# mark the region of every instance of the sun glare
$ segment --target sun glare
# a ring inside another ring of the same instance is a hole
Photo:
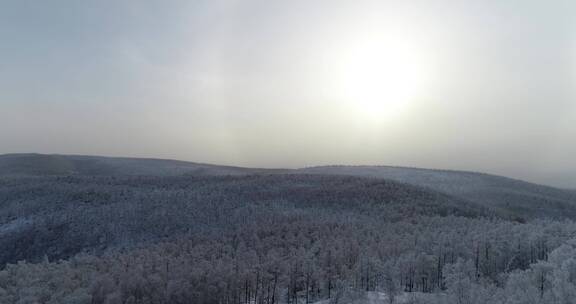
[[[367,117],[388,118],[400,115],[417,97],[426,83],[426,69],[419,49],[410,40],[409,35],[389,32],[366,32],[334,47],[329,58],[329,75],[325,76],[329,83],[328,87],[333,98],[343,101],[349,109]]]

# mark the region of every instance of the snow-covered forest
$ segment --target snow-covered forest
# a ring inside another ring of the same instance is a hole
[[[398,303],[572,303],[576,297],[576,223],[565,217],[524,216],[526,212],[513,213],[513,209],[498,208],[443,191],[388,179],[335,175],[291,174],[257,174],[210,176],[194,175],[175,176],[109,175],[4,176],[0,181],[0,303],[213,303],[242,304],[369,303],[366,297],[371,294],[383,295],[377,302]],[[563,204],[555,204],[552,198],[548,207],[552,213],[562,211]],[[522,202],[511,202],[515,207]]]

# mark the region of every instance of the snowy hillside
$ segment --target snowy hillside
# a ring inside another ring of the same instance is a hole
[[[576,209],[570,192],[500,177],[473,173],[385,167],[323,167],[298,170],[260,170],[161,160],[27,154],[0,156],[0,303],[54,303],[95,304],[137,303],[204,304],[288,304],[307,303],[362,304],[385,303],[387,295],[396,294],[393,304],[524,303],[572,303],[576,282],[569,274],[576,273],[576,223],[565,218],[575,218]]]
[[[183,175],[239,175],[266,172],[275,172],[276,170],[257,169],[212,165],[173,160],[134,158],[105,157],[93,156],[62,155],[28,154],[8,154],[0,156],[0,175],[123,175],[155,175],[160,176]]]
[[[212,165],[173,160],[62,155],[24,154],[0,155],[0,176],[77,175],[117,176],[128,175],[173,176],[191,175],[198,176],[269,174],[304,174],[327,175],[344,175],[391,180],[420,187],[424,187],[477,204],[481,207],[491,209],[496,213],[523,220],[534,218],[567,218],[576,219],[576,191],[572,191],[539,185],[499,176],[469,172],[381,166],[333,166],[315,167],[291,170],[287,169],[262,169]]]
[[[576,193],[499,176],[469,172],[381,166],[325,166],[307,168],[298,170],[298,173],[332,175],[346,175],[388,179],[419,186],[426,187],[494,208],[513,214],[528,218],[535,217],[563,217],[576,218]]]

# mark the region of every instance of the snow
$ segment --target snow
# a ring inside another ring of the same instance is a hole
[[[27,227],[31,225],[33,220],[22,218],[18,219],[16,219],[10,222],[4,224],[0,224],[0,236],[14,232]]]
[[[339,304],[389,304],[387,295],[383,292],[367,292],[363,295],[363,299],[358,299],[352,303],[346,303],[342,302]],[[394,304],[406,304],[411,303],[417,298],[421,298],[425,296],[424,294],[417,292],[411,293],[404,293],[395,297]],[[329,298],[324,300],[318,301],[312,304],[330,304]]]

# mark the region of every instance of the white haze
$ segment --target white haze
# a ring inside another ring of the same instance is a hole
[[[258,167],[298,167],[327,164],[379,164],[483,171],[576,189],[576,107],[574,90],[576,65],[576,26],[573,16],[576,6],[574,1],[373,1],[369,0],[347,1],[240,1],[236,0],[194,1],[23,1],[0,2],[0,153],[31,152],[158,157]],[[416,70],[426,80],[398,111],[395,106],[375,104],[362,108],[354,101],[346,100],[332,71],[348,58],[342,54],[359,36],[371,31],[382,34],[399,33],[391,45],[407,42],[416,55],[386,62],[419,60]]]

